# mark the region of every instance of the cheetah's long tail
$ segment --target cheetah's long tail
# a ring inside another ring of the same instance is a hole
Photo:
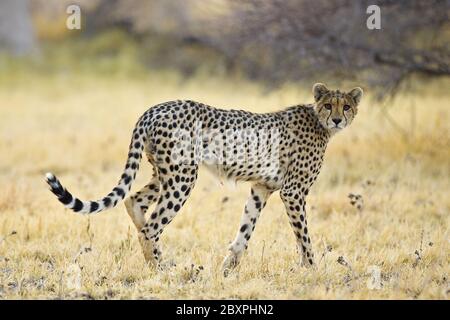
[[[115,207],[119,201],[123,200],[129,191],[138,171],[140,162],[142,158],[142,153],[146,139],[145,129],[139,128],[139,121],[138,124],[134,130],[129,149],[129,151],[125,169],[118,183],[108,195],[97,201],[83,201],[75,197],[64,187],[62,185],[56,176],[51,173],[47,173],[45,178],[50,187],[50,191],[54,193],[62,204],[66,207],[76,212],[83,214],[90,214],[97,213]]]

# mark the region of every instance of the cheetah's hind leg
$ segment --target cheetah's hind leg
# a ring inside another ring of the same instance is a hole
[[[173,219],[180,210],[189,196],[196,182],[198,171],[198,165],[183,165],[177,166],[177,169],[170,170],[170,164],[165,167],[158,168],[158,176],[160,184],[160,194],[155,208],[147,221],[139,232],[139,236],[146,260],[152,264],[160,268],[165,268],[161,263],[161,252],[159,244],[160,237],[164,229]]]
[[[150,206],[158,199],[159,195],[160,188],[160,184],[158,179],[156,175],[154,175],[151,181],[144,187],[139,191],[131,196],[125,201],[125,205],[128,213],[134,224],[139,232],[143,227],[145,223],[145,214]]]

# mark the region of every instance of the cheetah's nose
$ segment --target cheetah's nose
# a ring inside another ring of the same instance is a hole
[[[334,125],[338,125],[342,120],[343,119],[337,118],[333,118],[332,121],[336,124]]]

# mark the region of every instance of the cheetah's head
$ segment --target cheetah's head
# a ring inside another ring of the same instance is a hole
[[[336,90],[329,90],[323,83],[316,83],[313,87],[313,92],[315,101],[315,105],[314,107],[319,120],[322,126],[327,129],[333,134],[349,125],[354,118],[357,112],[357,108],[363,95],[363,91],[361,88],[357,87],[351,90],[347,93]]]

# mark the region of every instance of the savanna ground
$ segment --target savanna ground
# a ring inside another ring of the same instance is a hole
[[[46,171],[53,171],[74,194],[84,199],[96,199],[108,193],[117,181],[123,168],[133,127],[138,117],[149,107],[160,102],[179,98],[193,99],[223,108],[243,108],[256,112],[274,111],[294,104],[312,101],[310,88],[288,85],[268,93],[259,85],[239,78],[213,77],[201,73],[184,80],[174,72],[139,72],[119,59],[123,72],[102,72],[103,65],[108,70],[109,59],[97,61],[95,71],[79,62],[75,67],[48,72],[38,64],[4,59],[1,65],[0,91],[0,298],[93,298],[97,299],[138,298],[152,299],[203,298],[280,299],[394,299],[449,299],[449,270],[450,152],[449,81],[444,80],[419,86],[412,92],[403,92],[385,106],[370,99],[371,91],[368,87],[359,112],[352,126],[331,139],[322,171],[308,198],[307,209],[312,240],[318,266],[317,271],[298,267],[294,236],[277,192],[271,197],[260,219],[243,260],[237,271],[227,278],[221,277],[220,264],[238,227],[241,213],[249,192],[249,184],[223,183],[203,169],[194,191],[178,216],[165,230],[162,237],[163,258],[175,260],[176,266],[158,274],[145,264],[133,225],[122,204],[112,210],[90,217],[81,216],[64,209],[48,190],[43,178]],[[147,182],[152,171],[144,161],[132,190],[137,190]],[[55,64],[64,65],[64,61],[49,59]]]

